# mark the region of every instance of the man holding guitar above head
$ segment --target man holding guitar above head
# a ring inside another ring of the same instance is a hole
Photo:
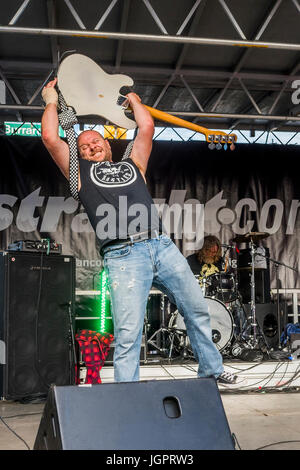
[[[133,145],[130,157],[117,163],[113,163],[110,145],[98,132],[90,130],[82,132],[78,137],[79,161],[79,179],[78,184],[79,196],[100,243],[100,250],[108,276],[112,306],[115,342],[114,363],[115,382],[138,381],[141,343],[145,312],[149,294],[152,285],[164,292],[177,307],[184,319],[195,357],[199,363],[198,377],[214,376],[222,384],[236,384],[237,376],[224,372],[222,358],[213,342],[208,309],[200,287],[186,260],[169,237],[164,234],[161,222],[144,180],[148,162],[151,153],[154,125],[152,117],[135,93],[128,93],[127,98],[138,127],[138,133]],[[42,140],[54,160],[66,178],[69,179],[69,146],[58,135],[58,117],[57,110],[58,96],[55,88],[56,78],[43,88],[42,95],[46,105],[42,120]],[[148,216],[139,218],[139,224],[135,226],[138,211]]]

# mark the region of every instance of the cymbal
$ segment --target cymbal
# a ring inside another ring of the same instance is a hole
[[[269,237],[270,234],[265,232],[249,232],[243,235],[239,235],[232,239],[232,241],[239,243],[249,243],[250,241],[255,242],[266,238]]]

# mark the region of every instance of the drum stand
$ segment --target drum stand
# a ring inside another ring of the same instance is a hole
[[[250,239],[251,266],[251,279],[250,283],[251,289],[251,303],[250,301],[251,309],[250,317],[246,320],[250,320],[250,324],[246,325],[246,330],[242,334],[242,338],[246,341],[248,346],[252,349],[258,349],[260,339],[263,338],[264,342],[267,347],[267,343],[264,336],[262,332],[258,333],[258,325],[256,321],[256,306],[255,295],[256,291],[255,286],[255,256],[257,252],[256,246],[251,238]]]
[[[160,353],[165,356],[168,351],[166,346],[167,340],[167,335],[170,335],[170,328],[167,327],[165,321],[165,298],[164,294],[161,294],[160,299],[160,315],[161,325],[159,329],[155,332],[152,335],[146,342],[151,345]],[[169,360],[173,349],[174,337],[170,338],[171,346],[168,356]],[[168,312],[169,314],[170,305],[168,302]]]
[[[165,313],[166,311],[165,304],[166,306],[165,298],[164,294],[161,294],[160,307],[160,313],[161,325],[159,329],[153,333],[151,337],[147,341],[147,343],[154,347],[163,357],[167,358],[170,363],[173,359],[172,357],[173,351],[176,347],[175,340],[179,341],[180,345],[180,348],[182,351],[180,355],[184,359],[192,357],[189,350],[188,337],[183,331],[179,330],[175,327],[166,326],[166,317]],[[170,303],[168,300],[167,305],[167,315],[170,316]]]
[[[255,348],[257,345],[257,331],[256,314],[255,293],[255,257],[256,251],[255,246],[251,238],[250,242],[251,262],[251,326],[253,330],[252,345]]]

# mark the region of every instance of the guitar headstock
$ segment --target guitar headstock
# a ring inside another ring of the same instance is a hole
[[[209,131],[206,135],[206,140],[209,144],[208,146],[210,150],[216,149],[219,150],[221,149],[223,144],[224,151],[225,150],[227,150],[229,144],[231,150],[235,150],[235,145],[234,145],[237,140],[237,138],[236,134],[227,134],[223,132],[219,131]]]

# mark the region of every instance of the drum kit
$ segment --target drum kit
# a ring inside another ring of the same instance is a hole
[[[152,353],[157,352],[171,360],[177,357],[192,358],[193,354],[187,333],[184,318],[167,297],[158,290],[151,289],[146,318],[146,324],[148,351],[152,346]],[[236,326],[234,322],[233,310],[236,310],[236,306],[239,301],[236,284],[235,275],[221,272],[210,276],[200,281],[198,276],[196,276],[203,291],[210,315],[213,341],[221,353],[226,351],[232,340]],[[153,320],[157,311],[154,314],[152,308],[158,303],[154,301],[154,297],[159,297],[159,317],[160,321],[155,323],[159,328],[153,332]]]
[[[196,276],[206,300],[211,320],[212,339],[220,353],[225,356],[237,356],[242,343],[244,348],[256,350],[267,350],[268,346],[264,332],[257,323],[256,312],[257,295],[256,290],[256,277],[257,271],[269,272],[269,260],[277,264],[284,264],[271,259],[268,254],[268,250],[256,244],[270,235],[265,232],[250,232],[236,237],[231,240],[237,244],[246,242],[247,248],[242,250],[236,250],[238,255],[237,268],[234,272],[221,271],[206,277]],[[151,354],[158,354],[170,360],[180,357],[189,359],[193,358],[193,354],[183,318],[181,314],[165,295],[153,289],[150,293],[146,318],[146,342]],[[159,297],[159,319],[153,329],[153,296]],[[266,291],[266,298],[270,293],[270,279],[268,274],[268,281],[264,287]],[[227,250],[237,247],[234,245],[222,245]],[[251,313],[246,314],[244,303],[251,304],[247,311]],[[242,290],[239,282],[241,278],[245,284]],[[243,300],[246,292],[247,301]],[[240,276],[246,272],[246,276]],[[240,293],[244,291],[244,296]]]

